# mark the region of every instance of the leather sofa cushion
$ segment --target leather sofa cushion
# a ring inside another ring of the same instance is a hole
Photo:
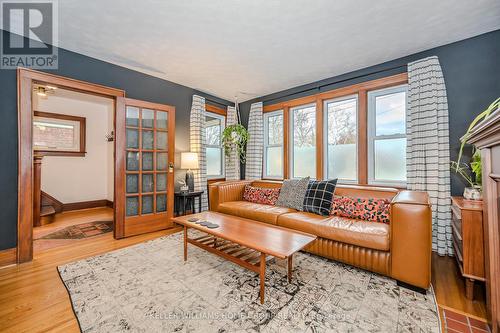
[[[385,251],[389,251],[390,247],[390,230],[388,224],[356,220],[338,216],[325,217],[310,213],[302,212],[290,213],[279,216],[278,221],[278,225],[284,227],[313,234],[320,237],[344,243],[377,250]]]
[[[226,214],[233,215],[258,221],[276,225],[278,216],[287,213],[292,213],[297,211],[290,208],[253,203],[245,201],[230,201],[219,204],[218,208],[218,212]]]

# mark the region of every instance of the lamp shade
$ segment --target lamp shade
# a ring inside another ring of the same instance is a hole
[[[187,152],[182,152],[181,155],[181,169],[198,169],[198,155],[197,153]]]

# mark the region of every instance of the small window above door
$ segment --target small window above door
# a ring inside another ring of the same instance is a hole
[[[86,119],[82,117],[35,111],[33,119],[33,150],[44,155],[57,156],[85,156],[85,145]]]

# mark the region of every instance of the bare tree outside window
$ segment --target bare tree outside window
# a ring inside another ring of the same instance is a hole
[[[356,143],[356,100],[353,99],[348,100],[336,103],[328,103],[328,144],[338,145],[345,144],[352,144]]]
[[[315,106],[304,106],[291,109],[293,120],[293,154],[292,177],[304,177],[309,176],[315,179],[316,175],[316,110]]]
[[[221,135],[220,130],[220,124],[218,124],[214,126],[208,126],[205,128],[206,136],[206,144],[209,145],[219,145],[220,143],[220,139]]]
[[[294,145],[297,147],[311,147],[315,146],[315,128],[316,124],[315,117],[315,106],[306,108],[294,110]]]
[[[224,157],[221,139],[221,136],[224,129],[225,120],[224,116],[207,112],[205,120],[206,155],[207,165],[207,178],[219,178],[224,176]]]
[[[275,144],[282,144],[283,140],[283,116],[281,115],[277,115],[268,118],[268,143],[272,145]]]
[[[357,100],[354,96],[353,98],[331,100],[325,102],[325,109],[327,113],[327,134],[328,142],[326,149],[327,176],[329,179],[338,178],[344,181],[356,181],[357,177]]]

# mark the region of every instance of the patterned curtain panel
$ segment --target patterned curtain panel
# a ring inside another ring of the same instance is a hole
[[[226,180],[240,180],[240,162],[236,148],[230,154],[225,156],[225,168]],[[237,113],[235,107],[228,106],[227,109],[226,122],[226,126],[238,124],[238,118]]]
[[[192,107],[190,117],[190,151],[193,152],[198,153],[199,163],[199,170],[193,170],[194,174],[195,191],[205,191],[202,195],[202,210],[208,210],[207,192],[206,159],[205,114],[205,98],[201,97],[197,95],[193,95]]]
[[[246,157],[246,166],[245,177],[247,180],[260,179],[262,178],[263,152],[263,146],[264,142],[263,133],[263,102],[253,103],[250,109],[248,125],[249,136],[249,140],[247,144]]]
[[[433,217],[433,250],[437,251],[439,255],[453,255],[452,242],[450,187],[449,125],[448,118],[448,107],[445,83],[438,58],[434,56],[413,62],[408,64],[408,79],[409,83],[407,125],[407,185],[409,190],[428,191],[432,205]]]

